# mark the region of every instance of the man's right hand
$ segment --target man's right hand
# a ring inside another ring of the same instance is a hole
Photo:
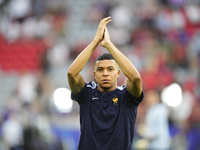
[[[107,24],[112,21],[111,18],[112,17],[107,17],[103,19],[102,19],[99,24],[96,34],[95,39],[99,41],[97,42],[101,42],[103,40],[104,36],[104,34],[106,27]]]

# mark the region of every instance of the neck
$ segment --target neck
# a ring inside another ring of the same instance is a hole
[[[101,87],[98,85],[98,91],[105,92],[109,92],[115,90],[117,87],[117,85],[107,88]]]

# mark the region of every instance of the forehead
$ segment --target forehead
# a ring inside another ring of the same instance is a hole
[[[116,62],[114,61],[116,60],[101,60],[96,62],[94,67],[97,68],[97,67],[101,67],[106,68],[111,66],[116,67],[118,66]]]

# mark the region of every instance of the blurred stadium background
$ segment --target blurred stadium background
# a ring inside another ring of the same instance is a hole
[[[141,74],[143,82],[143,86],[144,92],[155,91],[161,95],[165,88],[174,83],[181,87],[181,97],[178,101],[176,90],[172,90],[172,93],[167,92],[168,98],[160,97],[162,102],[164,102],[168,109],[168,121],[171,140],[171,150],[195,150],[200,149],[200,32],[200,0],[103,0],[99,1],[89,0],[14,0],[0,0],[0,150],[76,150],[78,143],[80,133],[79,128],[79,107],[77,103],[70,101],[67,78],[67,70],[69,66],[75,58],[90,42],[95,35],[98,24],[101,19],[107,16],[112,16],[112,21],[108,26],[108,30],[112,41],[134,64]],[[93,63],[97,56],[107,50],[99,46],[94,53],[82,72],[87,82],[93,79]],[[140,137],[137,131],[145,118],[147,108],[145,97],[138,110],[138,116],[136,124],[136,132],[134,145]],[[117,83],[121,85],[125,83],[125,76],[122,74]]]

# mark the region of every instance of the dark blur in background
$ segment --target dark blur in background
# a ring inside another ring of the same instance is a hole
[[[108,30],[110,34],[111,41],[131,60],[142,76],[144,93],[148,93],[139,107],[136,125],[135,138],[133,142],[133,148],[142,150],[146,148],[150,143],[144,135],[145,121],[148,116],[148,111],[150,107],[148,99],[149,93],[151,93],[151,98],[160,99],[160,103],[163,103],[162,93],[165,88],[174,83],[180,86],[182,98],[179,104],[175,106],[164,104],[167,109],[167,123],[170,140],[169,139],[170,150],[200,150],[200,0],[103,0],[99,1],[89,0],[55,0],[0,0],[0,150],[76,150],[78,143],[80,133],[79,126],[79,107],[77,103],[65,104],[65,100],[71,102],[67,89],[69,89],[67,78],[67,69],[79,53],[91,42],[95,35],[98,24],[101,19],[108,16],[112,16],[112,22],[108,24]],[[98,46],[86,66],[81,73],[85,78],[87,82],[94,80],[93,75],[93,62],[99,54],[106,52],[104,48]],[[122,73],[118,81],[118,85],[125,84],[125,77]],[[57,89],[61,89],[57,95],[61,95],[60,102],[55,95]],[[176,97],[176,90],[173,94],[168,94],[172,98]],[[64,96],[62,96],[62,89],[64,89]],[[157,97],[152,93],[157,93]]]

